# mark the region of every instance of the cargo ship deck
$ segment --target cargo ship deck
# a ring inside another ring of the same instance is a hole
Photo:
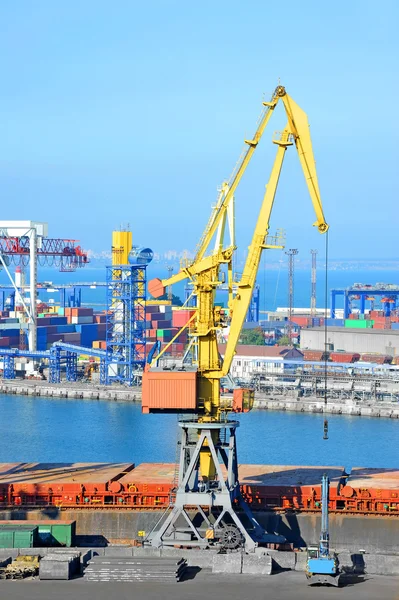
[[[2,463],[0,467],[0,509],[54,507],[61,511],[71,509],[84,510],[109,509],[139,511],[144,510],[148,511],[165,510],[173,501],[177,480],[177,465],[170,463],[143,463],[135,467],[134,463]],[[330,511],[334,513],[399,516],[399,469],[372,469],[355,467],[348,476],[343,466],[300,466],[239,464],[239,477],[242,494],[253,510],[280,512],[321,512],[321,480],[323,473],[327,473],[330,480]]]

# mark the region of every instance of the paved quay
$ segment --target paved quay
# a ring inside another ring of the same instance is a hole
[[[70,581],[0,581],[0,597],[9,600],[55,600],[71,600],[109,600],[109,598],[151,600],[202,600],[217,594],[218,599],[223,600],[301,600],[328,600],[339,597],[348,600],[376,599],[381,600],[399,600],[399,577],[381,576],[360,576],[348,578],[345,587],[338,589],[325,586],[308,586],[303,573],[284,572],[269,576],[248,576],[231,574],[227,576],[212,574],[210,570],[204,568],[190,580],[174,584],[105,582],[99,583],[85,581],[81,578]]]

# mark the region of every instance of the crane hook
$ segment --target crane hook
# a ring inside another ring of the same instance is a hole
[[[328,421],[326,418],[324,421],[323,429],[324,433],[323,436],[323,440],[328,440]]]

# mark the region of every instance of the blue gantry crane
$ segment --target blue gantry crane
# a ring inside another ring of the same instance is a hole
[[[309,546],[307,550],[307,554],[306,575],[309,585],[316,584],[328,584],[338,586],[340,581],[340,575],[338,558],[335,553],[330,552],[329,531],[329,479],[327,473],[322,476],[322,503],[321,530],[319,544],[314,546]]]

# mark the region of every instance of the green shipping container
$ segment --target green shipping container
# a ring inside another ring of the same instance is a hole
[[[38,526],[28,526],[0,525],[0,548],[31,548],[37,546],[38,534]]]
[[[76,530],[76,521],[50,521],[48,522],[38,522],[38,538],[41,546],[63,546],[70,547],[74,545]]]
[[[364,320],[346,319],[345,322],[345,327],[350,328],[365,328],[369,327],[368,323],[370,322],[366,320]]]
[[[0,533],[2,527],[6,527],[17,530],[28,527],[36,527],[37,531],[35,541],[35,545],[46,546],[63,546],[70,547],[74,545],[76,532],[76,521],[51,520],[41,521],[11,520],[13,521],[0,521]],[[28,546],[17,546],[20,547],[30,547]],[[10,547],[8,546],[0,546],[1,547]]]

